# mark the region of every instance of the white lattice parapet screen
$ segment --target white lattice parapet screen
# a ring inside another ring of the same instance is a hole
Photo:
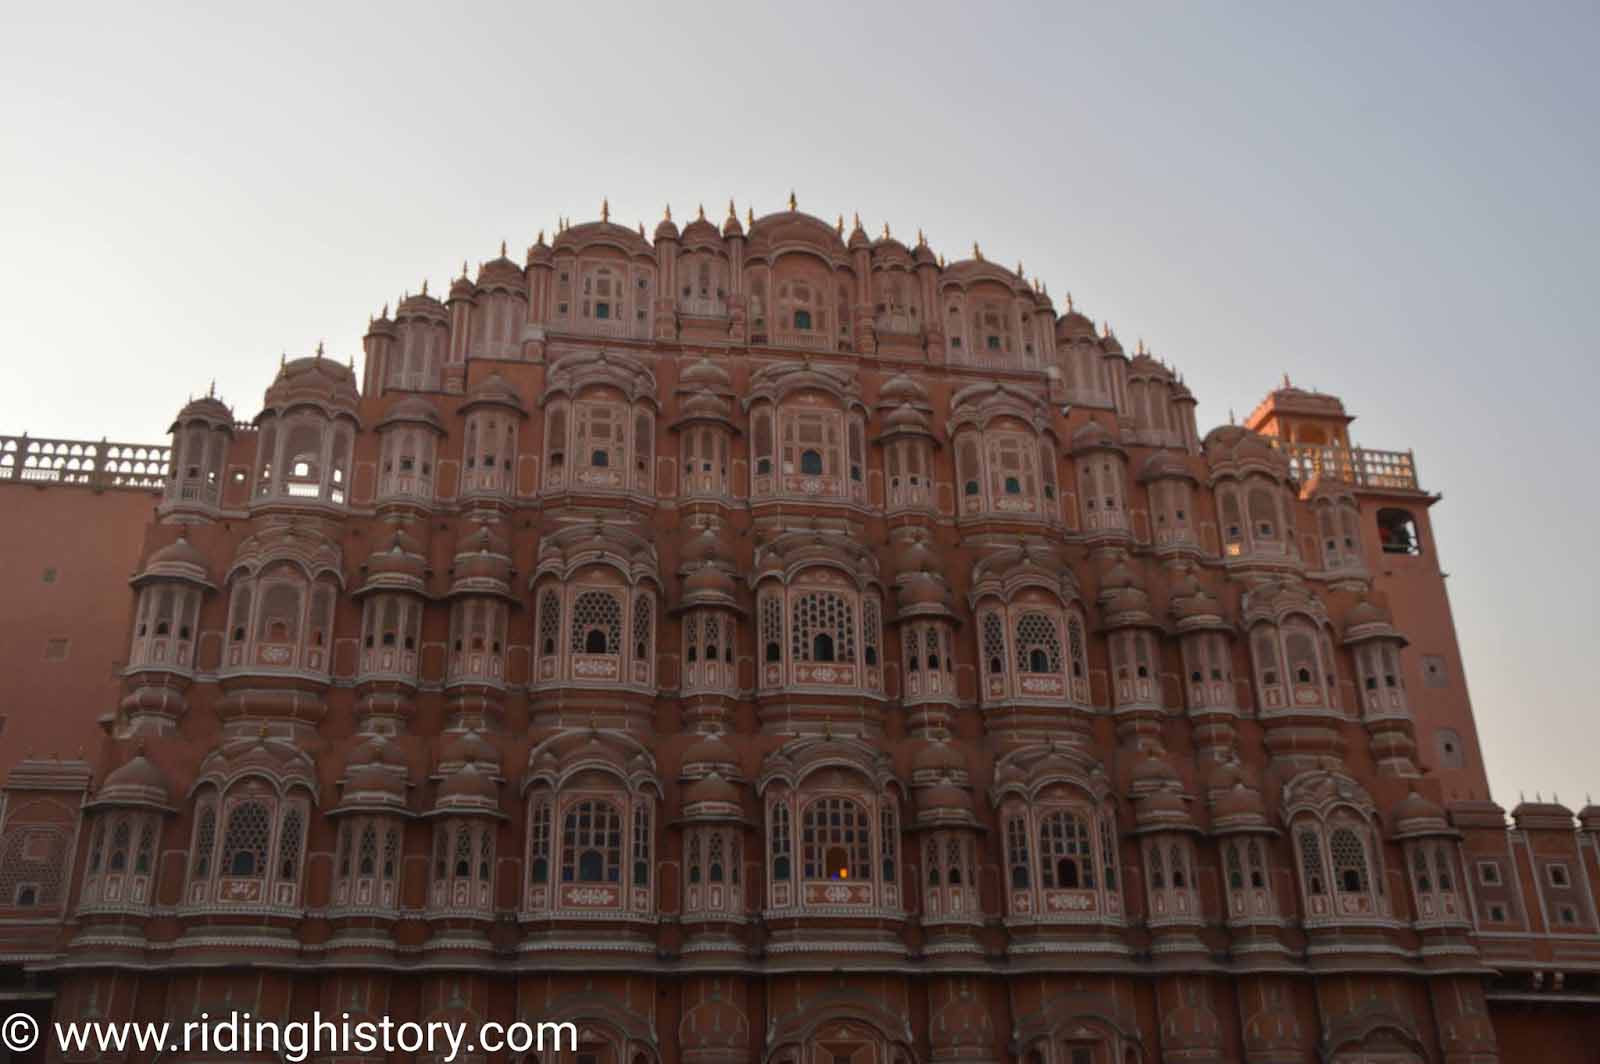
[[[1409,451],[1379,451],[1359,447],[1348,448],[1291,442],[1269,437],[1269,441],[1288,456],[1293,477],[1303,483],[1315,477],[1334,479],[1357,486],[1380,489],[1420,490],[1413,453]]]
[[[171,446],[96,441],[41,439],[23,436],[0,436],[0,479],[41,483],[75,484],[106,488],[160,490],[168,474],[171,458]]]

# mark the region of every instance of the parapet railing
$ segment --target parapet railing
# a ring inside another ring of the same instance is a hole
[[[981,350],[971,350],[953,346],[948,353],[948,363],[954,366],[1022,373],[1038,373],[1045,369],[1046,361],[1033,351],[1012,352]]]
[[[145,490],[161,490],[170,470],[171,447],[167,445],[34,438],[24,434],[20,436],[0,436],[0,481],[18,481],[42,484],[67,484],[106,488]]]
[[[1413,451],[1373,450],[1359,447],[1349,448],[1292,442],[1270,437],[1269,441],[1286,455],[1289,461],[1291,476],[1303,484],[1315,477],[1339,480],[1356,486],[1381,489],[1420,490]]]

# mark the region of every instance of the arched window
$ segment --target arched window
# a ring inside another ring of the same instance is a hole
[[[267,805],[260,801],[251,800],[238,803],[230,812],[223,842],[222,873],[233,878],[264,878],[271,830],[271,816]]]
[[[1067,811],[1057,811],[1047,815],[1040,823],[1039,840],[1040,864],[1043,884],[1045,888],[1094,889],[1095,877],[1088,828],[1083,818]]]
[[[619,883],[622,836],[621,815],[613,804],[601,800],[583,800],[568,809],[563,822],[562,882],[597,883]]]
[[[531,884],[542,885],[549,881],[551,842],[551,804],[548,798],[536,798],[530,821],[529,858],[529,879]]]
[[[1059,632],[1055,619],[1045,613],[1029,612],[1021,615],[1017,622],[1016,633],[1016,658],[1018,671],[1025,673],[1058,674],[1062,672],[1062,653]]]
[[[1367,892],[1369,884],[1368,865],[1364,846],[1356,832],[1348,828],[1340,827],[1331,832],[1329,845],[1336,881],[1341,892],[1354,894]]]
[[[757,476],[767,476],[773,472],[773,434],[772,411],[765,407],[755,412],[752,420],[753,454],[755,459]]]
[[[373,824],[369,823],[364,826],[359,843],[357,867],[357,874],[363,876],[370,876],[375,874],[377,865],[377,834]]]
[[[1244,540],[1240,505],[1236,488],[1228,486],[1217,489],[1217,499],[1221,521],[1225,552],[1230,557],[1237,557],[1242,553]]]
[[[1004,675],[1005,643],[1003,624],[999,612],[989,612],[984,615],[982,623],[982,648],[986,672],[992,676]]]
[[[841,594],[813,590],[796,596],[793,602],[791,622],[793,659],[798,662],[835,662],[853,663],[856,657],[854,612],[852,603]]]
[[[153,853],[158,833],[158,829],[154,822],[147,820],[141,831],[134,869],[135,875],[146,875],[151,872],[153,865]]]
[[[1007,860],[1010,871],[1009,878],[1013,889],[1028,889],[1031,884],[1031,867],[1028,824],[1024,816],[1014,816],[1007,819],[1006,826],[1006,840]]]
[[[392,818],[381,816],[344,819],[340,825],[336,851],[336,874],[333,900],[335,907],[348,906],[364,909],[375,906],[394,911],[398,906],[398,891],[400,828]]]
[[[1312,830],[1303,830],[1298,833],[1297,838],[1301,854],[1302,872],[1307,893],[1314,896],[1324,895],[1326,891],[1320,840],[1318,833]]]
[[[785,408],[782,416],[783,438],[783,473],[838,478],[843,471],[843,429],[841,415],[835,411],[809,408]],[[833,485],[826,494],[837,494],[844,489],[830,480]]]
[[[848,880],[852,878],[866,880],[871,876],[871,827],[865,809],[854,800],[840,797],[827,797],[814,800],[802,812],[802,826],[804,875],[808,879]]]
[[[258,613],[256,640],[262,649],[260,656],[264,662],[279,661],[290,663],[299,638],[302,604],[302,586],[297,582],[278,580],[264,583],[261,603]]]
[[[1297,687],[1317,685],[1321,681],[1314,634],[1302,624],[1287,627],[1285,634],[1285,648],[1292,680]]]
[[[279,880],[292,883],[297,880],[302,840],[304,817],[298,805],[291,805],[285,813],[279,837],[277,875]]]
[[[637,886],[648,886],[650,879],[652,837],[650,808],[642,799],[634,803],[634,813],[632,827],[632,885]]]
[[[112,872],[120,872],[126,869],[131,842],[131,828],[127,819],[119,819],[113,831],[110,852],[106,862],[107,869]]]
[[[1433,883],[1425,848],[1419,846],[1413,852],[1413,872],[1415,887],[1419,894],[1432,893]]]
[[[616,655],[620,653],[622,628],[620,599],[616,594],[606,591],[587,591],[578,595],[574,603],[571,645],[572,653]]]
[[[580,304],[582,318],[600,321],[624,317],[623,300],[625,296],[625,286],[621,277],[610,266],[597,266],[585,271],[583,279],[582,299]]]
[[[1251,490],[1249,497],[1249,504],[1253,536],[1258,543],[1264,541],[1274,541],[1278,539],[1278,515],[1273,493],[1264,487],[1258,487]]]
[[[775,882],[787,882],[791,875],[791,852],[792,844],[789,809],[787,805],[780,802],[772,806],[771,844],[772,852],[772,874]]]
[[[566,408],[564,404],[552,404],[547,414],[545,432],[547,451],[546,465],[551,470],[560,470],[564,468],[567,442],[566,421]]]
[[[216,809],[208,803],[202,807],[197,820],[191,872],[191,880],[204,881],[209,877],[211,869],[211,861],[216,839]]]
[[[761,599],[761,636],[763,643],[763,661],[774,664],[782,661],[782,603],[776,595],[767,595]]]
[[[1384,553],[1410,555],[1417,555],[1422,552],[1415,519],[1409,511],[1399,508],[1383,508],[1378,511],[1377,518],[1380,544]]]
[[[958,477],[962,483],[962,495],[975,501],[980,496],[981,490],[977,443],[973,435],[968,434],[959,441],[957,447],[957,463]]]
[[[631,620],[633,652],[635,662],[649,664],[651,655],[653,624],[653,601],[646,594],[635,595]]]
[[[880,805],[880,841],[882,882],[886,885],[893,884],[897,878],[897,856],[899,835],[895,809],[891,800],[885,798]]]
[[[561,626],[561,603],[559,594],[553,589],[546,589],[541,595],[539,603],[538,653],[543,657],[552,657],[556,655]]]

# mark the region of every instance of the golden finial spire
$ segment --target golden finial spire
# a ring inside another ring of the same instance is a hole
[[[885,240],[891,239],[891,232],[889,223],[885,222],[883,225],[882,235]]]
[[[503,238],[500,244],[500,257],[505,259],[507,252],[507,242]]]
[[[428,281],[425,279],[422,283],[421,293],[424,297],[428,295]]]
[[[730,197],[728,204],[728,217],[729,221],[737,222],[737,215],[734,200]]]
[[[603,198],[601,213],[601,218],[602,222],[609,222],[609,203],[608,198]]]
[[[788,200],[788,206],[790,211],[797,211],[798,208],[796,195],[792,188]]]
[[[1072,295],[1069,291],[1066,295],[1066,305],[1069,313],[1075,311],[1074,303]]]
[[[670,222],[672,218],[670,203],[665,204],[664,216],[664,220]]]
[[[317,346],[315,355],[316,359],[320,361],[324,353],[324,346],[323,341],[320,340]]]
[[[746,225],[747,229],[753,226],[754,222],[753,207],[747,205],[747,210]]]
[[[972,250],[974,259],[978,261],[984,261],[980,246],[978,242],[974,241]]]
[[[1019,278],[1024,277],[1025,273],[1022,260],[1019,259],[1016,272]]]
[[[917,231],[917,246],[922,247],[926,246],[926,239],[923,230],[919,227]]]
[[[468,266],[468,261],[465,257],[463,260],[461,275],[463,279],[467,278],[469,273]]]
[[[545,231],[542,227],[538,232],[535,246],[543,245],[545,241]]]
[[[215,379],[213,378],[210,383],[208,391],[208,398],[215,398]]]
[[[940,269],[944,269],[946,265],[946,260],[944,254],[940,252],[938,259],[938,264]]]
[[[1147,354],[1144,338],[1139,337],[1137,342],[1136,353],[1142,355]]]
[[[858,230],[862,228],[861,221],[860,222],[859,212],[853,212],[852,226],[852,230]]]
[[[386,302],[383,307],[379,317],[387,319],[389,312],[389,304]]]
[[[705,221],[705,215],[703,203],[699,203],[697,210],[697,220],[701,221]]]

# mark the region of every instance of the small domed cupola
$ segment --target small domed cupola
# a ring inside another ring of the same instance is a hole
[[[94,807],[141,807],[166,812],[173,812],[170,802],[171,789],[165,773],[150,759],[142,745],[134,757],[108,774],[88,805]]]
[[[435,813],[499,813],[498,785],[489,765],[468,761],[445,776],[438,786],[434,809]]]

